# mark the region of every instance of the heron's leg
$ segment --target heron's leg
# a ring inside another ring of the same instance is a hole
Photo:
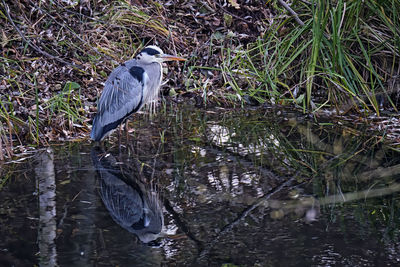
[[[129,131],[128,118],[125,123],[125,127],[126,137],[126,144],[130,143],[129,142]]]
[[[119,153],[121,153],[121,141],[122,129],[122,125],[119,125],[118,138],[118,143]]]

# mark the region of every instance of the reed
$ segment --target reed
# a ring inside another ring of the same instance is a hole
[[[348,2],[342,0],[336,1],[323,1],[318,0],[309,5],[301,3],[294,8],[305,21],[304,26],[293,25],[293,21],[284,16],[271,27],[263,37],[245,47],[235,50],[225,48],[221,51],[224,60],[222,64],[221,71],[227,86],[240,96],[248,95],[260,102],[269,101],[273,103],[293,103],[308,111],[317,110],[323,107],[334,108],[340,112],[346,112],[351,108],[380,114],[379,100],[382,95],[396,109],[391,97],[395,91],[388,89],[388,82],[396,77],[399,67],[398,59],[400,55],[400,34],[399,27],[400,1],[364,1],[360,0]],[[286,32],[283,36],[281,33],[284,28]]]

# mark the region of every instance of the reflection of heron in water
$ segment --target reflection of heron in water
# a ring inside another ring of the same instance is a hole
[[[92,159],[94,166],[100,177],[100,194],[104,204],[105,205],[114,221],[130,232],[136,234],[142,242],[147,243],[156,239],[160,236],[164,221],[161,204],[157,192],[153,188],[146,186],[140,181],[134,181],[134,179],[129,179],[124,176],[115,159],[112,155],[107,155],[98,147],[93,147],[91,153]]]

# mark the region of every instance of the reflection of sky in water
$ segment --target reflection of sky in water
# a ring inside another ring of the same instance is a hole
[[[226,153],[216,152],[214,155],[214,161],[224,165],[217,166],[211,171],[207,171],[207,180],[210,186],[214,188],[216,192],[222,192],[227,193],[231,196],[228,198],[234,198],[243,193],[243,186],[252,186],[255,191],[255,196],[259,197],[265,194],[263,188],[256,186],[259,181],[260,176],[252,171],[237,173],[230,166],[223,164],[227,162],[232,161],[232,159],[227,158]],[[280,142],[272,133],[265,138],[265,142],[262,138],[258,138],[257,144],[251,143],[247,145],[234,141],[236,134],[226,127],[213,123],[209,123],[208,126],[211,142],[218,146],[222,146],[229,151],[237,153],[241,156],[251,155],[258,156],[267,151],[269,145],[279,149]],[[194,145],[191,149],[192,153],[201,155],[202,157],[206,157],[207,151],[204,149]],[[213,198],[212,194],[208,195],[209,192],[205,191],[201,193],[207,195],[206,199]],[[192,169],[191,174],[194,175],[200,175],[199,173]]]
[[[201,157],[205,157],[207,153],[206,149],[196,146],[192,146],[191,149],[191,151],[192,153],[197,155],[198,153]]]
[[[239,142],[233,140],[237,134],[228,128],[220,125],[214,124],[208,124],[211,138],[211,140],[215,145],[220,146],[225,146],[229,150],[237,153],[242,156],[249,155],[260,156],[263,152],[268,151],[270,146],[274,147],[278,150],[280,144],[278,139],[272,134],[264,138],[266,139],[258,138],[256,144],[252,143],[245,145]]]
[[[225,144],[229,142],[231,138],[235,136],[235,133],[230,133],[229,129],[226,127],[221,126],[216,124],[213,124],[209,126],[209,129],[211,133],[211,140],[217,145],[221,145]]]
[[[177,255],[179,251],[178,250],[175,246],[174,248],[174,244],[173,240],[165,239],[163,242],[162,248],[163,248],[165,258],[170,259]],[[170,235],[172,236],[177,234],[178,228],[175,224],[171,223],[171,224],[166,224],[164,229],[166,235]]]

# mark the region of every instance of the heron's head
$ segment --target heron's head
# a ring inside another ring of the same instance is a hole
[[[165,54],[163,52],[159,47],[151,45],[146,47],[137,55],[136,59],[144,63],[148,64],[157,62],[160,63],[167,61],[185,61],[186,59],[176,56]]]

